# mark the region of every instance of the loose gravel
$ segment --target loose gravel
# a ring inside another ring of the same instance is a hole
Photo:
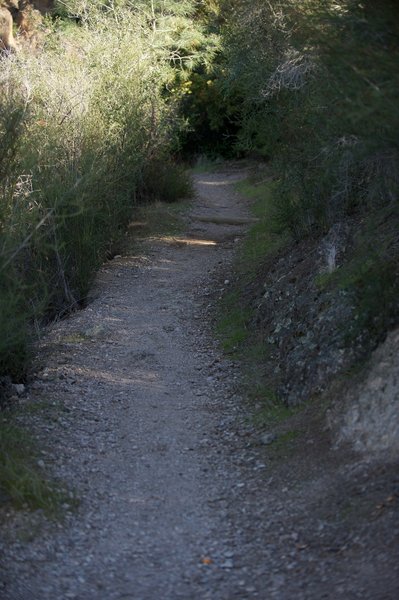
[[[350,497],[363,499],[361,485],[371,491],[361,508],[367,516],[378,499],[395,493],[393,470],[368,465],[338,453],[319,454],[325,436],[317,431],[300,442],[297,463],[273,450],[279,439],[273,432],[258,432],[248,420],[240,392],[240,367],[223,354],[211,331],[214,300],[229,283],[232,259],[250,219],[247,203],[235,192],[233,184],[247,172],[233,169],[221,173],[196,176],[197,195],[188,218],[185,235],[147,240],[137,256],[117,257],[100,270],[91,303],[85,309],[52,326],[41,343],[38,360],[43,366],[24,394],[26,407],[45,405],[44,410],[28,411],[25,419],[43,446],[41,466],[68,485],[71,501],[64,504],[64,518],[53,524],[40,513],[2,512],[0,550],[0,599],[5,600],[191,600],[358,598],[394,599],[398,590],[397,516],[393,501],[372,520],[356,518],[350,527],[342,516],[349,507],[339,505],[336,489],[354,490]],[[372,535],[372,553],[366,550]]]

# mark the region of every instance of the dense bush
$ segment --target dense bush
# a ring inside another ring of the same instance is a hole
[[[2,149],[0,160],[0,375],[9,374],[16,378],[23,376],[29,351],[29,342],[34,326],[47,315],[60,314],[84,302],[94,274],[112,241],[131,216],[134,204],[146,196],[172,201],[189,190],[187,176],[173,165],[170,158],[178,146],[178,136],[184,122],[177,113],[179,96],[169,91],[191,65],[206,55],[205,39],[199,30],[194,44],[193,2],[176,3],[165,10],[165,3],[116,1],[90,3],[80,0],[59,3],[61,19],[46,24],[50,29],[42,49],[32,55],[31,48],[22,49],[16,56],[2,58],[0,74],[0,140]],[[167,160],[168,168],[155,189],[152,179],[156,166]]]
[[[217,85],[231,119],[238,125],[236,151],[256,154],[268,161],[275,178],[271,214],[276,232],[288,231],[296,238],[323,235],[335,223],[344,221],[352,233],[345,260],[345,268],[338,271],[330,284],[342,287],[352,297],[355,311],[353,323],[348,325],[349,343],[360,336],[366,348],[382,339],[386,331],[399,321],[397,294],[399,283],[398,203],[399,197],[399,11],[397,3],[391,0],[381,2],[346,0],[307,0],[233,1],[225,0],[226,22],[223,29],[224,51]]]
[[[255,151],[274,161],[281,183],[277,206],[282,226],[288,226],[297,233],[310,232],[316,227],[326,228],[344,216],[367,204],[371,207],[397,200],[399,189],[399,154],[398,150],[399,116],[398,102],[399,72],[397,68],[399,53],[398,6],[389,0],[377,4],[369,1],[361,3],[349,0],[319,2],[315,0],[256,2],[241,1],[232,3],[231,18],[225,34],[226,75],[221,84],[227,97],[233,95],[240,100],[236,104],[236,118],[240,124],[237,146],[246,151]]]

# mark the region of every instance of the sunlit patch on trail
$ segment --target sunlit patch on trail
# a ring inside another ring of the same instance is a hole
[[[217,246],[218,242],[211,240],[207,240],[191,238],[185,238],[169,236],[164,236],[156,239],[167,244],[178,246]]]
[[[122,388],[140,385],[140,386],[149,387],[155,391],[161,391],[164,389],[164,385],[161,380],[160,374],[156,370],[144,368],[140,368],[133,364],[131,367],[132,374],[129,376],[124,376],[119,372],[115,372],[111,369],[107,370],[105,369],[99,370],[101,369],[76,369],[74,373],[75,377],[79,377],[79,381],[83,383],[88,382],[95,382],[105,384],[116,384],[121,388]]]
[[[218,186],[223,186],[231,184],[233,182],[230,180],[223,180],[213,181],[205,180],[201,180],[197,183],[201,185]]]

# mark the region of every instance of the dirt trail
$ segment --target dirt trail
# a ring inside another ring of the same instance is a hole
[[[305,412],[293,426],[298,437],[284,445],[284,435],[270,447],[259,442],[260,433],[246,422],[238,392],[238,367],[221,354],[209,325],[215,298],[226,284],[234,251],[251,218],[245,202],[234,190],[233,183],[247,174],[232,168],[223,173],[196,176],[197,195],[188,217],[185,235],[146,241],[139,256],[117,257],[101,269],[90,306],[53,327],[42,343],[39,359],[46,365],[30,389],[26,404],[45,408],[26,417],[46,448],[43,460],[55,474],[75,488],[82,502],[77,511],[67,509],[66,521],[51,526],[39,515],[9,514],[0,543],[0,600],[243,600],[250,599],[305,600],[333,599],[394,600],[399,588],[398,523],[396,511],[399,483],[395,466],[367,465],[347,451],[335,452],[317,416]]]
[[[207,452],[213,432],[224,414],[232,411],[225,399],[231,397],[231,367],[220,355],[202,327],[204,298],[216,284],[212,274],[230,262],[234,241],[242,232],[249,213],[231,185],[246,174],[235,171],[223,174],[196,177],[197,194],[185,236],[151,241],[143,256],[116,258],[99,272],[94,300],[85,310],[54,327],[42,346],[48,361],[31,395],[56,404],[54,420],[50,425],[39,418],[35,424],[50,450],[48,457],[57,475],[72,484],[83,501],[77,516],[72,513],[58,534],[49,531],[44,541],[39,539],[24,547],[11,547],[2,598],[34,600],[73,598],[87,600],[231,597],[227,590],[233,555],[230,525],[219,505],[226,486],[238,484],[223,469],[223,461],[215,465]],[[19,555],[18,565],[11,564],[14,554]],[[224,580],[218,593],[218,579]]]

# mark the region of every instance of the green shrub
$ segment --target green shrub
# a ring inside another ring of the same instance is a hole
[[[142,197],[151,201],[161,201],[171,203],[181,199],[191,197],[193,193],[192,181],[187,171],[184,167],[165,159],[161,160],[151,161],[143,167],[142,182],[139,192]]]
[[[275,195],[281,227],[286,226],[298,235],[318,229],[322,230],[354,211],[386,203],[398,197],[398,168],[399,154],[397,143],[399,128],[398,92],[399,77],[397,66],[399,51],[398,9],[396,3],[386,0],[379,4],[346,0],[319,2],[315,0],[258,2],[241,1],[234,7],[225,35],[225,75],[221,82],[230,112],[230,100],[236,98],[236,118],[240,124],[237,145],[246,152],[255,151],[272,160],[282,185]]]
[[[249,248],[253,253],[255,271],[268,254],[270,234],[290,235],[297,239],[323,236],[336,222],[343,222],[352,230],[355,238],[346,245],[345,264],[330,280],[329,284],[341,287],[353,301],[354,319],[348,326],[348,343],[360,337],[365,350],[383,338],[387,330],[399,321],[397,306],[399,248],[397,243],[399,186],[399,70],[399,11],[397,3],[390,0],[380,2],[345,0],[237,1],[225,0],[227,22],[222,30],[224,50],[217,87],[228,113],[238,126],[236,141],[237,151],[255,154],[266,159],[275,180],[272,186],[262,190],[264,205],[268,207],[269,223],[261,222],[251,231]]]
[[[190,183],[180,167],[172,166],[171,156],[183,124],[177,113],[178,98],[165,91],[176,80],[178,69],[175,63],[180,55],[187,57],[187,31],[195,32],[188,19],[194,3],[187,2],[166,13],[160,8],[155,17],[164,19],[177,28],[166,39],[164,31],[155,32],[148,22],[146,12],[130,2],[65,2],[66,13],[81,15],[80,26],[65,26],[61,20],[55,22],[42,50],[34,55],[28,50],[1,62],[0,81],[0,139],[2,146],[0,165],[0,304],[3,309],[0,324],[0,376],[11,373],[14,378],[24,377],[34,325],[55,314],[61,314],[84,303],[95,273],[112,243],[129,221],[137,203],[150,197],[171,201],[190,192]],[[196,53],[198,61],[202,51],[198,46]]]

